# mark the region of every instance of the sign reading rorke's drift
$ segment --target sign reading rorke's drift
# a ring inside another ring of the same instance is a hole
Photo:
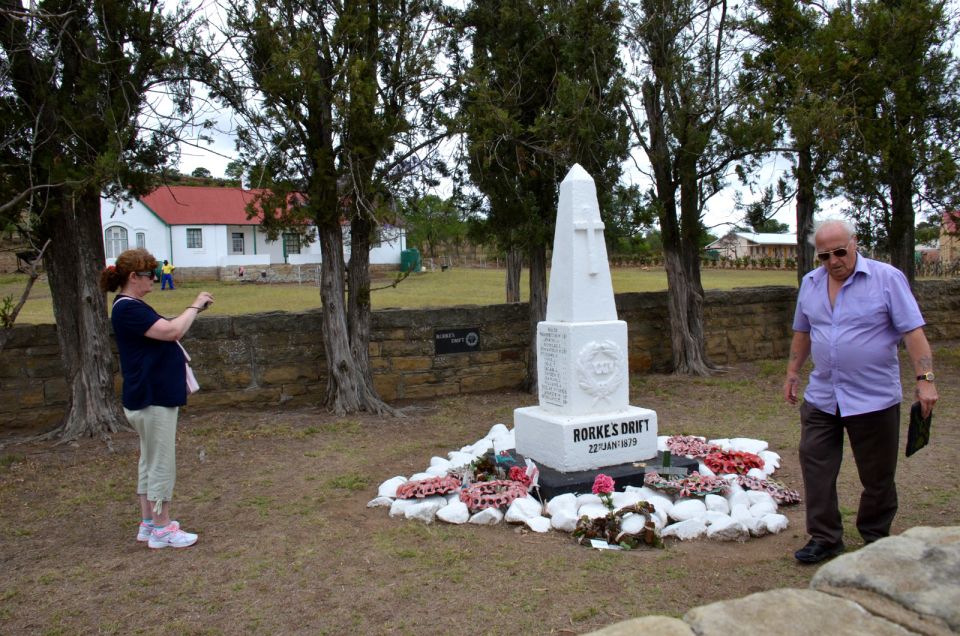
[[[555,232],[546,319],[538,324],[537,337],[539,406],[520,408],[514,414],[517,453],[561,472],[572,472],[646,460],[657,456],[657,416],[654,411],[629,405],[629,368],[627,356],[627,323],[618,320],[594,181],[581,166],[575,164],[561,184]]]

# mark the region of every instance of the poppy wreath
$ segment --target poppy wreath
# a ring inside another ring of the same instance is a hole
[[[406,482],[397,488],[396,496],[400,499],[421,498],[429,496],[446,494],[454,491],[461,487],[461,482],[455,477],[449,476],[446,476]]]
[[[528,491],[532,484],[532,480],[530,476],[526,474],[526,468],[519,466],[512,466],[509,470],[508,476],[511,481],[517,482],[523,484]]]
[[[758,456],[752,453],[737,451],[717,451],[706,456],[703,463],[712,471],[717,474],[746,474],[750,469],[755,468],[763,469],[764,465],[764,461]]]
[[[463,488],[460,493],[460,499],[472,511],[494,508],[506,507],[516,499],[527,496],[527,488],[522,482],[506,480],[496,480],[485,482],[477,482]]]
[[[691,435],[676,435],[667,439],[666,444],[667,448],[672,454],[697,458],[703,458],[710,454],[722,450],[718,446],[707,443],[703,438]]]
[[[647,486],[669,493],[674,493],[681,497],[687,497],[694,496],[703,497],[709,494],[722,494],[727,488],[727,482],[722,478],[704,475],[694,471],[684,478],[672,480],[667,479],[655,472],[650,472],[645,475],[644,482]]]
[[[782,505],[787,505],[800,503],[801,497],[798,491],[788,489],[782,484],[771,479],[762,480],[744,475],[737,475],[737,481],[743,487],[752,490],[766,492],[771,495],[777,504]]]

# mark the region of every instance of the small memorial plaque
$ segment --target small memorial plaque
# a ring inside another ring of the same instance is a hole
[[[456,328],[454,329],[439,329],[434,331],[435,355],[442,355],[458,353],[467,353],[480,350],[480,328]]]

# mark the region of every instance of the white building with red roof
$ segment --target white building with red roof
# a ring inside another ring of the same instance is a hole
[[[247,207],[255,198],[257,191],[233,187],[195,186],[162,186],[146,196],[126,202],[101,199],[101,215],[107,264],[112,264],[120,253],[128,248],[144,247],[160,261],[166,260],[178,267],[237,268],[241,266],[299,265],[320,263],[321,259],[320,244],[315,240],[305,240],[300,232],[285,233],[278,241],[269,241],[265,232],[260,229],[260,216],[248,218]],[[373,265],[399,265],[405,239],[402,229],[389,227],[382,230],[380,243],[371,250],[370,261]],[[315,234],[310,227],[306,234],[315,239]]]

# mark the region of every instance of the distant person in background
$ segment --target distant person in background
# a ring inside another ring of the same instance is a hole
[[[179,316],[169,320],[160,316],[143,299],[153,288],[156,259],[143,248],[122,252],[114,264],[101,273],[100,286],[105,293],[119,289],[112,306],[111,321],[115,333],[123,380],[122,401],[125,415],[140,437],[140,451],[137,492],[142,514],[136,541],[147,542],[150,548],[187,547],[197,542],[197,535],[181,530],[178,522],[170,519],[170,506],[176,475],[176,432],[179,407],[185,404],[188,392],[187,383],[186,354],[179,342],[192,325],[197,315],[213,302],[213,296],[204,290]]]
[[[812,238],[822,266],[804,276],[798,295],[793,326],[794,332],[783,391],[786,402],[797,405],[801,368],[811,355],[814,363],[800,410],[801,426],[799,456],[805,490],[808,543],[794,554],[800,563],[814,564],[843,552],[843,524],[838,502],[837,485],[846,431],[863,489],[855,525],[866,544],[888,536],[898,507],[895,477],[899,449],[900,405],[903,396],[898,357],[898,343],[904,341],[916,376],[914,393],[926,418],[938,400],[931,350],[922,328],[925,323],[905,276],[895,267],[858,255],[854,228],[844,220],[826,220],[819,224]]]
[[[166,260],[164,260],[161,270],[162,271],[161,290],[165,290],[168,283],[171,290],[175,289],[172,275],[175,267]]]

